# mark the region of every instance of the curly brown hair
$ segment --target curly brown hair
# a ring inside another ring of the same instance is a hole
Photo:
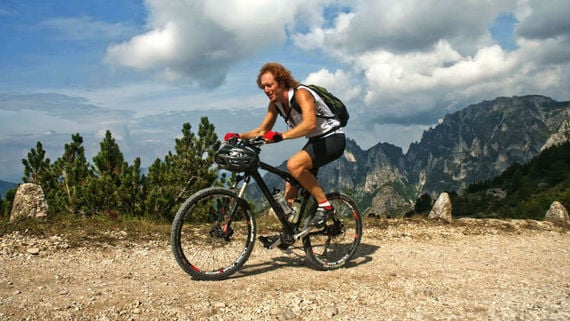
[[[279,84],[284,84],[288,88],[293,88],[297,87],[300,83],[296,80],[294,78],[289,70],[279,63],[274,62],[270,62],[263,65],[260,70],[257,79],[257,84],[259,88],[263,89],[261,82],[261,76],[267,72],[271,72],[275,79]]]

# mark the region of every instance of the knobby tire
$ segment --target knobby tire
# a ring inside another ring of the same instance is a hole
[[[254,247],[256,230],[254,217],[248,204],[243,199],[239,199],[234,190],[218,187],[212,187],[198,191],[187,199],[178,211],[173,221],[171,229],[171,244],[174,257],[181,268],[195,280],[220,280],[228,277],[240,269],[249,257]]]
[[[325,227],[306,236],[303,240],[303,245],[307,258],[307,262],[316,269],[323,270],[331,270],[339,268],[345,265],[355,253],[361,240],[363,227],[361,215],[354,201],[349,197],[341,193],[331,193],[326,196],[334,208],[334,216],[328,218]],[[312,210],[316,210],[316,203]]]

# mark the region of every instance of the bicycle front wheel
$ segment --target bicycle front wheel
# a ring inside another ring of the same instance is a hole
[[[309,263],[316,268],[322,270],[330,270],[342,267],[348,262],[355,253],[362,237],[362,220],[357,207],[354,201],[346,195],[339,193],[331,193],[326,196],[334,208],[334,215],[328,218],[325,227],[319,231],[312,232],[303,239],[303,246]]]
[[[238,198],[235,192],[226,188],[212,187],[197,192],[187,199],[177,212],[171,228],[171,244],[173,253],[179,266],[194,279],[201,280],[219,280],[224,279],[237,271],[248,259],[255,243],[255,221],[248,204],[242,199]]]

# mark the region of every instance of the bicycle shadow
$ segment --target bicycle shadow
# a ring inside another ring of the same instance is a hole
[[[305,263],[306,256],[302,247],[303,246],[296,246],[284,251],[278,249],[268,250],[266,251],[280,251],[284,255],[272,257],[271,261],[266,261],[255,263],[250,263],[254,257],[255,253],[254,252],[247,263],[235,274],[228,279],[246,277],[267,273],[285,267],[294,268],[306,268],[310,269],[311,267]],[[353,268],[358,266],[367,264],[373,260],[372,256],[379,248],[379,246],[364,243],[360,243],[356,252],[349,262],[345,264],[342,268]]]

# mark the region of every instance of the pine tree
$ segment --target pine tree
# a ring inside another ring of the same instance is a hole
[[[82,198],[82,203],[84,207],[84,211],[92,215],[96,215],[105,214],[115,216],[119,216],[116,211],[117,205],[117,188],[118,188],[110,175],[104,175],[100,176],[92,175],[85,181]]]
[[[28,155],[27,159],[21,159],[24,166],[24,174],[23,181],[29,183],[33,183],[41,185],[45,182],[51,180],[50,165],[50,159],[45,157],[46,152],[43,148],[42,144],[39,140],[36,145],[36,149],[32,148]]]
[[[45,157],[46,153],[41,142],[39,140],[36,145],[36,149],[32,148],[28,154],[26,159],[22,159],[22,163],[24,166],[24,177],[22,178],[23,182],[36,184],[40,185],[50,205],[49,209],[51,213],[56,207],[51,206],[51,204],[56,197],[58,188],[57,175],[53,173],[53,169],[50,163],[50,159]]]
[[[124,158],[122,153],[111,132],[107,130],[104,138],[100,145],[100,150],[98,154],[93,157],[94,166],[93,170],[94,176],[89,179],[86,185],[88,193],[84,196],[86,201],[86,205],[93,214],[106,214],[116,216],[119,214],[119,191],[121,184],[121,174]]]
[[[86,212],[84,195],[89,178],[93,176],[86,159],[83,145],[83,137],[78,133],[72,135],[72,142],[64,145],[64,153],[53,165],[53,173],[56,180],[56,188],[47,195],[48,199],[48,203],[57,210],[66,211],[73,214],[89,214]]]
[[[144,190],[145,200],[144,202],[145,214],[151,217],[160,218],[168,217],[165,214],[171,206],[172,202],[170,201],[173,197],[170,186],[171,180],[169,176],[169,171],[167,163],[157,158],[153,164],[149,168],[148,174],[145,181]]]
[[[119,177],[122,169],[124,158],[122,153],[118,145],[108,129],[105,134],[105,138],[103,140],[100,144],[100,151],[93,159],[94,164],[95,168],[95,173],[100,176],[107,175],[111,176],[115,182],[119,183]]]
[[[212,166],[214,154],[220,145],[216,135],[214,125],[209,123],[208,118],[202,117],[197,136],[192,132],[190,123],[184,123],[182,129],[182,137],[175,140],[175,153],[169,152],[162,162],[158,158],[149,169],[149,173],[145,183],[148,187],[145,207],[150,215],[169,219],[173,217],[177,208],[183,200],[199,189],[213,185],[217,178],[217,170]]]
[[[5,215],[4,212],[5,214],[5,203],[6,203],[4,199],[3,200],[1,193],[0,196],[0,219],[3,219]]]
[[[15,196],[17,190],[15,189],[11,189],[6,192],[5,197],[3,200],[0,196],[0,217],[4,217],[9,218],[11,213],[12,206]]]
[[[123,163],[123,167],[121,171],[120,181],[121,183],[118,192],[118,209],[120,213],[133,215],[134,216],[141,216],[145,214],[144,199],[144,194],[145,176],[141,174],[141,160],[137,157],[131,167],[125,162]]]
[[[189,197],[188,193],[192,186],[196,190],[209,186],[217,179],[217,170],[212,167],[214,155],[220,144],[215,133],[214,125],[209,123],[208,119],[203,116],[198,131],[198,138],[191,131],[191,127],[189,123],[184,124],[182,130],[183,135],[181,139],[176,139],[176,154],[170,159],[174,165],[173,169],[178,175],[177,183],[179,190],[178,200]]]

